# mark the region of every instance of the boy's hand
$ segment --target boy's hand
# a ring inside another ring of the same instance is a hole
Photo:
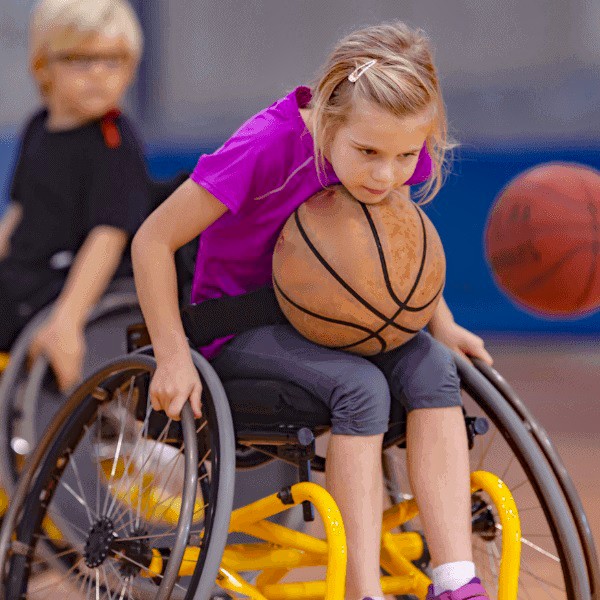
[[[484,340],[456,323],[452,320],[436,327],[430,330],[433,336],[439,341],[458,353],[465,357],[472,357],[481,359],[487,364],[491,366],[494,360],[484,347]]]
[[[0,260],[8,256],[11,247],[10,242],[12,234],[22,219],[22,208],[18,203],[11,202],[0,219]]]
[[[0,237],[0,260],[1,260],[6,257],[7,257],[10,251],[10,241],[8,238],[4,238]]]
[[[149,392],[152,406],[155,411],[164,410],[168,417],[176,420],[180,420],[180,414],[185,402],[189,399],[196,419],[201,416],[201,401],[202,385],[198,373],[188,352],[158,362],[157,368],[152,379]]]
[[[39,329],[33,339],[29,352],[29,357],[32,362],[40,355],[44,355],[49,361],[57,380],[59,389],[64,392],[79,382],[82,376],[83,361],[85,356],[86,346],[83,330],[75,325],[55,320],[50,318]]]

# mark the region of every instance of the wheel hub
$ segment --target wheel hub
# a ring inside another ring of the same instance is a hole
[[[110,551],[112,543],[115,539],[114,532],[114,526],[111,520],[105,517],[93,524],[89,532],[85,547],[84,558],[86,565],[90,568],[96,568],[102,564]]]

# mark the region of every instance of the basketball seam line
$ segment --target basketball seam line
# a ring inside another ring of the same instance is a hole
[[[407,333],[415,333],[419,330],[412,330],[396,324],[365,300],[341,278],[318,251],[309,238],[300,221],[297,209],[294,213],[296,224],[301,235],[305,242],[319,261],[338,283],[356,299],[374,314],[387,324]]]
[[[408,306],[407,304],[412,297],[421,279],[427,254],[427,235],[425,226],[419,210],[414,206],[421,223],[423,235],[423,246],[421,263],[414,283],[412,288],[404,301],[400,300],[395,293],[390,280],[385,257],[378,232],[369,210],[363,203],[361,205],[371,229],[378,251],[382,268],[382,271],[388,292],[398,307],[409,312],[419,312],[432,304],[439,294],[439,289],[433,298],[421,306],[417,307]],[[401,313],[397,313],[396,316]]]
[[[336,319],[315,313],[293,301],[282,289],[274,276],[273,278],[273,282],[286,301],[299,310],[318,319],[333,323],[342,325],[361,330],[369,333],[373,333],[367,328],[357,324]],[[379,336],[377,336],[378,340],[385,346],[385,340]],[[338,349],[342,347],[334,347]]]
[[[569,260],[581,251],[587,248],[582,246],[573,249],[567,253],[562,255],[560,259],[549,267],[545,272],[532,279],[525,284],[516,288],[515,289],[516,293],[527,293],[532,292],[539,285],[545,282],[550,277]]]
[[[408,302],[420,280],[425,259],[426,251],[426,233],[424,221],[420,212],[417,206],[413,204],[414,209],[415,209],[420,220],[423,233],[423,239],[424,243],[422,261],[420,269],[415,283],[406,300]],[[352,344],[340,347],[340,349],[347,349],[361,344],[374,338],[372,337],[378,334],[386,328],[387,324],[370,334],[369,336]],[[443,282],[440,287],[429,303],[424,306],[426,307],[433,303],[443,289]],[[377,235],[377,231],[373,222],[372,231],[376,239],[376,243],[380,248],[380,243]],[[396,319],[398,315],[402,312],[403,308],[408,308],[400,303],[399,310],[390,319]],[[363,209],[369,221],[370,214],[367,214],[367,209],[363,204]],[[395,296],[392,296],[394,300],[396,300]],[[384,273],[385,278],[386,273]]]

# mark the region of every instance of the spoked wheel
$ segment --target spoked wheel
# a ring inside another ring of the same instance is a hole
[[[194,359],[204,382],[203,417],[195,421],[187,405],[178,424],[151,410],[147,390],[156,365],[153,357],[133,355],[109,363],[79,387],[59,414],[42,440],[21,479],[0,536],[0,562],[3,566],[3,598],[49,598],[59,593],[65,598],[177,598],[181,599],[208,598],[213,587],[227,535],[232,499],[235,457],[231,421],[224,395],[208,364],[194,353]]]
[[[504,481],[513,494],[520,517],[522,534],[518,600],[582,600],[591,598],[590,583],[581,543],[571,512],[555,476],[531,433],[532,423],[524,422],[487,379],[466,361],[457,358],[463,393],[464,406],[473,446],[470,452],[471,471],[489,471]],[[497,582],[501,557],[502,529],[496,508],[484,492],[478,490],[472,494],[473,549],[477,573],[492,597],[497,598]],[[403,452],[396,448],[394,464],[397,486],[404,493],[410,493]],[[417,522],[413,525],[422,531],[421,524]]]

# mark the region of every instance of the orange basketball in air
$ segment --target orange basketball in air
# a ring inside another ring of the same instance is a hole
[[[499,287],[519,305],[544,316],[554,317],[583,315],[600,308],[600,172],[584,165],[551,163],[541,165],[523,173],[510,182],[500,194],[491,210],[485,233],[485,252],[495,280]]]
[[[445,257],[440,239],[432,223],[415,203],[399,194],[393,194],[375,206],[358,202],[343,186],[334,186],[318,193],[302,204],[288,220],[277,242],[273,258],[273,284],[280,306],[293,326],[307,338],[322,345],[365,355],[373,355],[391,350],[406,342],[428,323],[441,297],[445,279]]]

